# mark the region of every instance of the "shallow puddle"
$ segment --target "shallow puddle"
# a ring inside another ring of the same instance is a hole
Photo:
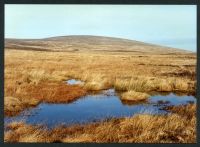
[[[164,114],[169,113],[160,109],[167,105],[175,105],[186,104],[189,102],[196,103],[196,98],[192,96],[178,96],[172,93],[168,95],[164,96],[160,95],[153,96],[149,98],[148,102],[145,103],[133,104],[125,102],[122,102],[117,94],[113,89],[108,89],[110,90],[105,90],[100,93],[92,95],[88,95],[83,97],[72,103],[66,104],[52,104],[42,103],[35,108],[28,109],[23,112],[19,115],[14,117],[6,117],[4,120],[5,124],[13,120],[22,120],[22,119],[28,123],[33,124],[45,124],[49,127],[52,127],[56,125],[62,124],[75,124],[86,123],[101,120],[112,117],[116,118],[130,116],[143,113],[148,114]]]
[[[71,80],[67,80],[66,83],[69,85],[81,85],[85,83],[79,80],[73,79],[69,79]]]
[[[196,99],[195,97],[190,95],[191,96],[185,95],[179,96],[173,93],[171,93],[167,95],[160,95],[152,96],[149,100],[150,103],[155,103],[159,105],[159,104],[162,105],[162,104],[169,105],[178,105],[192,103],[196,103]]]

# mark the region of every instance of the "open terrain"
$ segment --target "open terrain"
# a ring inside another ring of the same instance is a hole
[[[30,39],[5,39],[5,65],[4,114],[7,116],[13,116],[17,115],[26,108],[33,107],[43,102],[50,103],[69,103],[85,95],[91,91],[98,91],[106,89],[113,88],[121,93],[121,99],[137,101],[148,99],[152,92],[174,92],[196,94],[196,53],[172,48],[154,45],[136,41],[116,38],[92,36],[66,36],[61,37],[56,37],[32,40]],[[97,123],[84,125],[67,127],[59,126],[51,130],[47,130],[43,127],[39,126],[33,126],[20,122],[14,122],[8,125],[8,131],[5,131],[5,141],[10,142],[105,142],[195,142],[196,134],[196,107],[194,103],[193,105],[179,106],[181,112],[174,108],[169,108],[172,114],[167,116],[139,115],[129,118],[113,119]],[[64,82],[69,79],[78,79],[86,83],[83,85],[68,85]],[[151,122],[151,126],[147,122]]]

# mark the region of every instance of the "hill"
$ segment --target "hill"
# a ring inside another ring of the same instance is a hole
[[[191,52],[179,49],[157,45],[142,42],[131,40],[118,38],[108,37],[99,36],[79,35],[74,35],[70,36],[65,36],[55,37],[40,39],[5,39],[5,48],[8,49],[30,50],[47,51],[56,51],[77,52],[88,52],[86,51],[93,52],[99,51],[108,52],[134,52],[140,54],[148,53],[149,54],[170,54],[183,53],[183,54],[187,53],[191,53]]]

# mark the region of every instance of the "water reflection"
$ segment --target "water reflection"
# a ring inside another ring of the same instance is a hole
[[[93,121],[102,120],[112,117],[116,118],[132,116],[136,114],[142,114],[140,113],[151,114],[166,114],[167,112],[160,109],[167,105],[174,105],[187,104],[188,102],[192,103],[196,103],[196,99],[192,96],[178,96],[172,93],[165,95],[159,95],[151,96],[147,102],[133,103],[125,101],[121,101],[119,96],[114,89],[108,89],[110,90],[105,90],[100,93],[96,94],[90,94],[79,99],[78,100],[68,104],[51,104],[43,103],[39,104],[36,108],[28,109],[17,116],[13,117],[5,117],[4,121],[7,123],[13,120],[19,120],[24,119],[27,123],[34,124],[39,124],[43,123],[50,127],[63,123],[68,124],[73,124],[93,122]]]

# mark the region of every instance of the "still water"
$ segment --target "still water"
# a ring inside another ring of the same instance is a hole
[[[148,101],[148,102],[133,104],[121,101],[118,95],[113,88],[108,90],[105,90],[100,93],[96,94],[91,94],[83,97],[71,103],[67,104],[52,104],[42,103],[37,106],[38,107],[27,109],[17,116],[13,117],[6,117],[3,122],[7,123],[13,121],[22,120],[22,119],[26,122],[32,124],[44,124],[48,126],[48,127],[52,127],[61,124],[68,124],[66,125],[75,124],[80,124],[97,121],[112,117],[113,118],[125,117],[132,116],[136,114],[164,114],[169,113],[160,109],[167,105],[175,105],[186,104],[189,102],[196,103],[196,98],[192,96],[179,96],[172,93],[164,96],[162,95],[151,96]]]

